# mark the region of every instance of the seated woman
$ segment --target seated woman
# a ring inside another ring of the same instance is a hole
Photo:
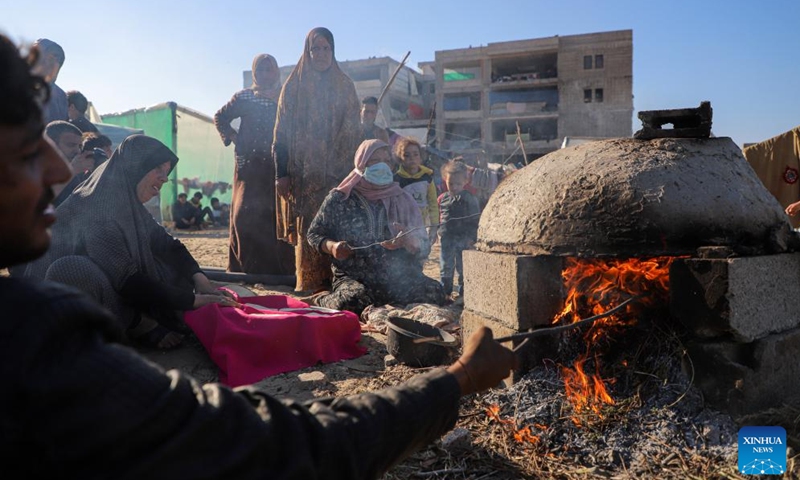
[[[142,135],[133,135],[124,140],[110,159],[95,170],[57,210],[58,220],[52,229],[52,245],[46,255],[28,266],[26,276],[46,279],[74,286],[86,292],[115,314],[130,337],[148,346],[165,349],[178,346],[183,336],[167,328],[185,329],[181,312],[212,303],[229,303],[233,302],[213,287],[187,249],[156,222],[143,204],[158,194],[179,159],[158,140]]]
[[[414,199],[395,182],[389,165],[391,158],[388,145],[383,140],[365,140],[355,153],[355,169],[326,197],[308,230],[308,242],[314,248],[333,257],[332,264],[333,277],[332,291],[314,297],[314,303],[322,307],[352,311],[359,314],[369,305],[424,303],[444,304],[446,297],[439,282],[424,275],[420,266],[431,250],[420,212]]]

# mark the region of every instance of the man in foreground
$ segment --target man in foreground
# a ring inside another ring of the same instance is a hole
[[[497,385],[516,364],[515,355],[492,340],[489,329],[481,330],[467,340],[462,357],[452,366],[420,375],[403,385],[376,393],[304,404],[281,402],[265,394],[246,390],[233,391],[218,385],[201,385],[178,371],[164,372],[118,342],[122,335],[110,314],[81,293],[56,284],[0,276],[0,303],[5,308],[0,324],[0,373],[4,382],[4,394],[0,396],[0,457],[4,470],[28,478],[64,477],[71,478],[375,478],[414,450],[437,438],[456,423],[459,396]],[[30,261],[42,255],[51,243],[48,228],[56,219],[52,208],[53,186],[70,180],[70,169],[42,132],[40,102],[47,98],[44,80],[30,75],[29,67],[6,37],[0,38],[0,142],[0,268]]]

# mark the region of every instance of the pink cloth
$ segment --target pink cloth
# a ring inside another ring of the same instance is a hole
[[[354,157],[354,169],[340,184],[335,190],[342,192],[348,198],[353,188],[368,201],[373,202],[381,200],[387,213],[388,226],[392,235],[397,235],[402,229],[396,225],[403,225],[406,230],[425,226],[416,202],[410,194],[402,189],[397,182],[384,186],[374,185],[363,179],[364,171],[369,160],[376,151],[381,148],[389,148],[388,144],[379,139],[372,139],[363,141],[358,148]]]
[[[313,307],[291,297],[278,296],[243,297],[239,299],[240,303],[259,305],[270,310],[263,310],[248,306],[243,308],[223,307],[217,304],[209,305],[185,313],[185,321],[195,333],[219,369],[221,382],[232,387],[254,383],[270,376],[311,366],[321,362],[326,363],[359,357],[367,350],[357,344],[361,337],[359,316],[347,311],[335,311]]]

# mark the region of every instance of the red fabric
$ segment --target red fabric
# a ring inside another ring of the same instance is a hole
[[[243,308],[223,307],[217,304],[208,305],[185,314],[185,321],[197,336],[219,368],[221,383],[234,387],[253,383],[270,376],[311,366],[319,362],[327,363],[345,359],[355,358],[364,354],[367,350],[357,344],[361,337],[359,316],[347,311],[325,311],[317,310],[300,301],[287,296],[240,297],[239,302],[263,306],[275,311],[263,311],[247,305]],[[298,311],[282,311],[287,308],[302,309]]]

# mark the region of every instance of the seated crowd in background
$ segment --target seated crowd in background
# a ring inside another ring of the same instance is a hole
[[[211,226],[228,226],[229,222],[229,208],[224,204],[220,204],[218,199],[212,198],[210,207],[203,207],[201,203],[203,196],[202,192],[195,192],[191,200],[187,200],[187,193],[182,193],[178,194],[177,200],[172,206],[172,216],[176,229],[187,230],[193,229],[194,230],[201,229]]]

